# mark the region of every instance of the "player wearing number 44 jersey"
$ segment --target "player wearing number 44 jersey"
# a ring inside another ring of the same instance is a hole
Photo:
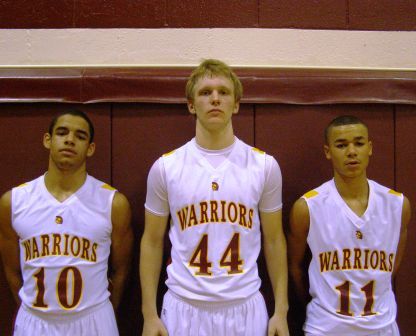
[[[145,229],[141,244],[140,275],[141,279],[144,323],[143,335],[196,336],[276,335],[287,336],[287,279],[286,246],[281,220],[281,189],[282,185],[280,169],[274,158],[244,143],[234,136],[231,119],[238,112],[242,89],[240,81],[227,65],[217,60],[206,60],[192,73],[187,85],[188,106],[190,113],[196,116],[196,137],[178,149],[159,158],[149,172],[146,206]],[[264,249],[267,265],[275,295],[275,312],[269,322],[264,300],[259,292],[260,282],[256,263],[261,247],[261,236],[260,225],[263,233]],[[169,236],[172,244],[171,255],[172,263],[167,267],[168,278],[166,282],[169,291],[165,294],[160,321],[156,309],[156,295],[162,258],[163,239],[170,213],[171,217]]]
[[[130,223],[130,208],[127,199],[110,186],[86,174],[86,159],[94,154],[95,146],[93,141],[94,129],[92,123],[83,112],[75,110],[56,116],[52,121],[48,132],[44,137],[44,145],[49,151],[49,166],[45,175],[15,188],[3,195],[0,201],[0,248],[7,278],[16,300],[20,305],[14,328],[14,335],[59,336],[67,335],[100,336],[110,336],[119,335],[113,308],[119,304],[124,282],[128,272],[132,238]],[[108,275],[112,282],[111,304],[109,300]],[[108,274],[108,263],[111,251],[112,272]]]
[[[291,231],[289,237],[290,269],[296,286],[302,298],[307,298],[304,282],[305,277],[302,267],[307,243],[313,255],[309,267],[309,292],[312,298],[307,307],[307,315],[304,327],[305,335],[324,336],[388,336],[399,336],[399,331],[396,322],[396,304],[392,286],[392,277],[398,269],[404,250],[407,228],[411,213],[408,199],[401,194],[367,179],[366,171],[372,151],[372,144],[369,140],[367,126],[358,118],[351,116],[342,116],[333,120],[326,129],[324,150],[327,159],[331,160],[335,178],[308,192],[294,204],[291,214]]]

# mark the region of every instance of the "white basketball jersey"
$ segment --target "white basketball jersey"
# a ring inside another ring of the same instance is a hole
[[[310,214],[310,226],[307,241],[312,253],[312,258],[309,268],[310,293],[313,298],[307,307],[307,317],[304,327],[305,332],[318,335],[357,336],[370,334],[395,322],[397,308],[391,282],[395,258],[400,235],[403,200],[403,195],[369,180],[369,197],[367,209],[361,217],[357,216],[348,206],[339,194],[333,179],[304,195]]]
[[[105,301],[109,296],[107,274],[111,240],[111,208],[115,190],[102,182],[88,175],[82,187],[75,193],[63,202],[56,200],[47,190],[44,181],[44,175],[32,181],[12,189],[12,225],[19,237],[20,251],[20,260],[23,279],[23,285],[18,294],[24,304],[33,309],[51,314],[78,312]]]
[[[171,255],[172,263],[167,267],[168,276],[167,285],[175,294],[189,299],[209,301],[220,301],[246,298],[257,291],[261,285],[256,262],[261,248],[261,239],[258,206],[264,187],[266,154],[237,140],[227,159],[214,169],[196,147],[194,139],[173,152],[163,156],[163,162],[166,174],[166,181],[169,198],[170,210],[172,220],[169,234],[172,245]]]

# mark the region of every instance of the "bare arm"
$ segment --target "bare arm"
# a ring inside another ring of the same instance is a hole
[[[282,212],[280,210],[273,212],[260,212],[261,222],[263,234],[263,241],[264,251],[268,272],[274,293],[275,303],[275,312],[269,322],[269,326],[268,335],[289,336],[287,321],[288,302],[287,293],[288,276],[287,263],[286,241],[283,230],[282,223]]]
[[[304,264],[305,254],[307,246],[307,237],[309,230],[310,219],[309,214],[309,210],[305,200],[303,199],[298,199],[292,207],[290,217],[290,231],[288,239],[289,251],[289,270],[294,283],[297,294],[302,303],[306,305],[308,298],[308,289],[307,278],[303,268]]]
[[[19,253],[19,239],[11,224],[11,190],[2,196],[0,200],[0,253],[2,258],[5,274],[14,298],[17,304],[20,305],[20,299],[18,295],[18,292],[22,286],[22,280],[20,268]]]
[[[112,286],[111,300],[115,310],[117,309],[121,300],[125,282],[128,276],[131,260],[131,256],[133,240],[133,234],[131,224],[131,211],[129,203],[127,199],[123,194],[116,192],[112,205],[112,233],[111,237],[112,241],[111,250],[111,267],[112,271],[110,275]]]
[[[407,236],[407,227],[411,217],[411,208],[409,200],[405,196],[404,198],[402,214],[402,219],[400,237],[397,252],[394,268],[393,275],[394,276],[396,275],[402,260],[404,253],[406,244]]]
[[[161,268],[163,254],[164,236],[166,229],[168,220],[168,216],[158,216],[153,214],[146,210],[145,213],[145,229],[141,240],[140,255],[140,275],[142,298],[142,311],[144,320],[143,335],[155,335],[167,336],[167,332],[158,316],[156,304],[156,298]]]

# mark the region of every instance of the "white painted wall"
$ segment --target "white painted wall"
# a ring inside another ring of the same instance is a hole
[[[22,29],[0,29],[0,67],[28,66],[32,67],[75,66],[191,66],[199,63],[202,58],[219,58],[234,66],[267,67],[306,67],[416,70],[416,32],[337,31],[331,30],[263,29],[217,29],[36,29],[32,30]]]

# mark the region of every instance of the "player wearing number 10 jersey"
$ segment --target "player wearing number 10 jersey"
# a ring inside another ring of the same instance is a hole
[[[366,170],[372,151],[372,144],[368,137],[368,127],[354,116],[341,116],[332,121],[325,132],[326,143],[324,148],[327,159],[331,160],[334,171],[333,179],[308,192],[294,204],[291,215],[291,232],[289,238],[291,262],[290,267],[297,288],[301,296],[305,297],[304,278],[302,267],[306,244],[310,247],[312,257],[309,267],[309,292],[312,298],[307,307],[307,316],[304,326],[305,336],[399,336],[399,331],[396,322],[396,304],[392,286],[392,275],[398,269],[405,245],[407,227],[410,217],[410,204],[405,196],[366,178]]]
[[[86,158],[94,153],[95,146],[93,140],[94,129],[88,117],[82,111],[71,111],[56,117],[44,137],[44,145],[50,152],[49,165],[46,174],[34,180],[14,188],[3,196],[0,201],[1,243],[1,252],[7,278],[17,302],[21,304],[14,327],[14,335],[45,335],[110,336],[119,335],[113,308],[117,306],[120,300],[124,281],[127,275],[131,245],[130,210],[127,199],[113,188],[87,174],[85,168]],[[112,281],[113,287],[111,295],[112,306],[109,300],[108,275]],[[107,274],[111,251],[112,273]]]
[[[228,66],[218,60],[206,60],[192,73],[187,85],[188,108],[190,113],[196,116],[196,136],[182,147],[161,157],[152,167],[149,174],[146,202],[146,223],[141,245],[140,275],[141,279],[144,323],[143,335],[214,336],[256,335],[265,336],[269,327],[269,334],[287,336],[288,330],[286,321],[287,303],[287,280],[286,245],[281,222],[281,192],[282,185],[280,169],[274,158],[244,143],[234,136],[231,120],[233,114],[237,113],[241,96],[241,83]],[[159,276],[164,234],[170,213],[171,219],[169,234],[172,245],[171,254],[172,262],[168,267],[167,291],[165,295],[160,321],[156,309],[156,292]],[[262,227],[265,256],[275,295],[275,312],[269,323],[264,300],[259,292],[260,282],[256,262],[261,248],[261,231]]]

